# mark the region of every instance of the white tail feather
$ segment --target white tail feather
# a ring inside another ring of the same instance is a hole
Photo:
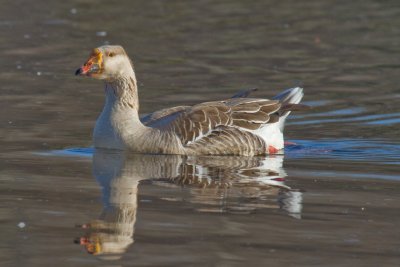
[[[273,98],[275,100],[279,100],[283,105],[292,104],[299,104],[304,95],[303,90],[303,89],[299,87],[294,87],[296,88],[291,88],[284,91]],[[290,111],[286,111],[280,118],[278,124],[279,122],[279,127],[283,133],[285,120],[290,113]]]

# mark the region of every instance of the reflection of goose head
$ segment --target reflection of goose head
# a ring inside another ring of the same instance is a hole
[[[114,259],[125,251],[129,245],[133,243],[134,225],[136,221],[137,203],[137,194],[139,182],[144,179],[161,177],[166,178],[176,177],[179,172],[179,168],[182,163],[182,157],[178,156],[138,155],[139,154],[127,155],[120,151],[100,150],[96,150],[93,159],[93,173],[96,179],[102,188],[103,207],[103,211],[99,219],[83,225],[81,227],[87,229],[87,235],[75,241],[85,247],[90,254],[99,255],[108,255],[106,259]]]
[[[89,253],[102,256],[102,258],[113,259],[121,256],[134,241],[134,233],[138,204],[137,198],[139,182],[145,179],[152,179],[153,184],[161,186],[174,185],[187,187],[190,194],[189,202],[201,206],[198,211],[232,211],[243,210],[250,211],[256,208],[277,208],[281,207],[290,213],[299,213],[301,209],[301,197],[296,199],[292,205],[287,198],[290,188],[284,184],[284,178],[286,174],[282,168],[283,158],[278,156],[266,158],[262,157],[185,157],[177,155],[155,155],[127,154],[117,151],[96,150],[93,159],[93,173],[102,188],[103,202],[103,211],[100,218],[82,226],[87,232],[85,236],[77,240]],[[259,200],[259,203],[250,202],[243,206],[243,201],[237,201],[237,197]],[[262,203],[267,197],[271,198],[266,203]]]

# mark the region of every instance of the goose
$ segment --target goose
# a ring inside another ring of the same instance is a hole
[[[93,134],[93,143],[95,148],[124,150],[136,153],[155,154],[202,155],[234,155],[249,156],[273,154],[283,151],[284,145],[283,130],[285,120],[291,111],[301,109],[303,105],[299,104],[303,96],[303,89],[299,87],[288,89],[271,99],[253,98],[247,97],[247,93],[240,93],[229,99],[206,102],[190,106],[179,106],[160,110],[141,118],[139,114],[138,86],[132,62],[122,46],[116,45],[106,45],[93,49],[88,59],[74,74],[89,77],[105,81],[105,103],[102,111],[96,122]]]

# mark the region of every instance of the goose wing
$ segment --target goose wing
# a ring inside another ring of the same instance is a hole
[[[167,108],[142,116],[140,119],[143,124],[147,126],[154,127],[162,127],[162,125],[167,124],[173,120],[179,115],[183,112],[192,107],[190,106],[175,106],[177,107]],[[249,89],[246,89],[239,91],[230,98],[245,98],[249,96],[253,92],[257,91],[257,88],[253,88]]]
[[[207,102],[199,104],[181,111],[164,129],[175,133],[181,141],[184,146],[190,150],[203,151],[199,154],[260,154],[264,153],[266,144],[260,137],[251,133],[268,123],[273,123],[279,121],[279,111],[281,108],[281,104],[278,100],[273,100],[249,98],[235,98],[222,101]],[[263,153],[255,153],[259,148],[262,149]],[[248,153],[241,151],[236,150],[250,149]]]

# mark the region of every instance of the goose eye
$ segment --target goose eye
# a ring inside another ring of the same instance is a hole
[[[115,55],[115,53],[111,52],[107,55],[110,57],[114,57]]]

